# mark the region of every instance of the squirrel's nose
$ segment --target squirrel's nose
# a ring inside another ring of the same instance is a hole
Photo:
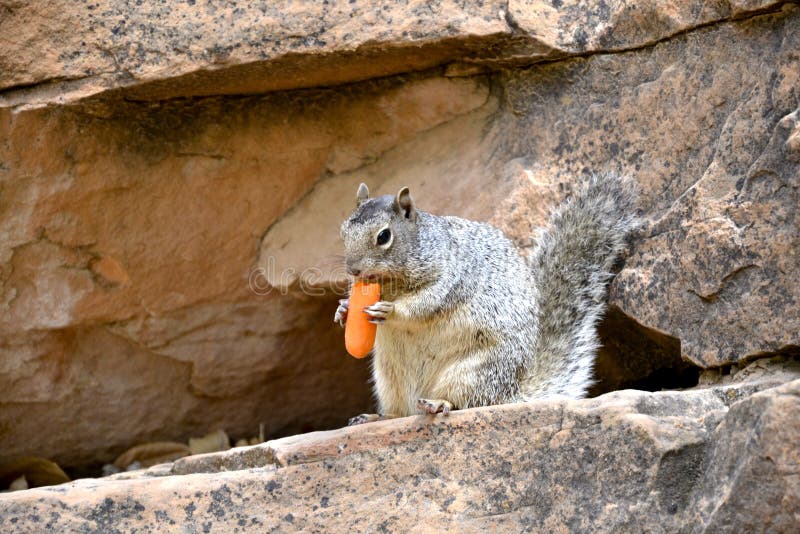
[[[362,273],[361,269],[357,268],[356,265],[357,261],[352,260],[348,260],[346,263],[347,271],[350,275],[354,276],[358,276]]]

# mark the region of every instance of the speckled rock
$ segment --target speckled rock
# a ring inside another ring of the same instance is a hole
[[[707,469],[700,481],[692,506],[691,522],[710,531],[791,532],[800,525],[800,487],[797,481],[800,462],[800,418],[797,413],[800,406],[800,384],[796,381],[771,391],[756,395],[744,402],[736,403],[713,434],[713,445],[707,452]],[[751,498],[756,493],[758,498]]]
[[[135,530],[195,532],[279,531],[418,532],[443,531],[475,532],[496,531],[750,531],[791,532],[800,518],[800,491],[795,482],[800,439],[800,379],[779,386],[767,376],[755,381],[691,391],[652,393],[622,391],[583,401],[553,401],[482,408],[453,413],[447,418],[424,415],[287,438],[252,447],[183,459],[174,464],[107,480],[83,480],[60,486],[0,495],[5,532],[18,533],[46,530],[131,532]],[[756,488],[765,498],[753,499],[752,488]]]

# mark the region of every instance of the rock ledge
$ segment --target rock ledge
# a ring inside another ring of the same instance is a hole
[[[419,416],[296,436],[223,453],[195,456],[141,471],[0,496],[7,532],[28,532],[46,529],[78,531],[154,531],[215,532],[251,528],[308,531],[375,531],[406,532],[456,529],[466,533],[501,527],[515,530],[690,531],[719,530],[790,531],[800,519],[800,492],[792,481],[797,475],[800,434],[800,379],[781,385],[775,376],[681,392],[645,393],[629,389],[586,400],[503,405],[456,412],[448,418]],[[752,487],[768,498],[752,499]]]

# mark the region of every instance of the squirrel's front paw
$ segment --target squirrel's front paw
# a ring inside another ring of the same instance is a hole
[[[345,326],[349,304],[349,299],[339,299],[339,305],[335,313],[334,322],[338,322],[342,328]]]
[[[393,311],[395,305],[391,302],[385,301],[378,301],[378,302],[368,307],[364,308],[365,313],[370,316],[370,322],[374,324],[380,324],[384,322],[389,314]]]
[[[454,407],[449,401],[438,399],[417,399],[417,409],[424,414],[435,414],[440,412],[444,415],[447,416]]]

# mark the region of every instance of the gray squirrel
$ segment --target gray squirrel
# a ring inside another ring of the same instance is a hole
[[[347,270],[353,277],[381,282],[381,301],[364,310],[378,326],[373,355],[373,379],[379,414],[355,416],[351,424],[421,412],[449,414],[450,410],[544,398],[582,398],[593,383],[592,371],[598,342],[596,326],[603,313],[612,269],[627,247],[628,238],[638,225],[635,209],[637,190],[634,180],[606,173],[581,180],[574,194],[555,209],[527,259],[501,231],[490,225],[450,216],[438,216],[417,209],[407,187],[394,196],[388,195],[370,199],[367,186],[361,183],[356,196],[356,209],[341,225]],[[348,299],[341,300],[333,319],[343,325],[348,313]]]

